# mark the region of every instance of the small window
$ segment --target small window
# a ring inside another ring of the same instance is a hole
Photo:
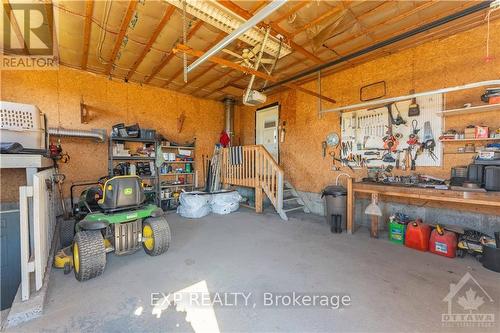
[[[272,128],[276,127],[276,122],[274,121],[265,121],[264,126],[264,128]]]

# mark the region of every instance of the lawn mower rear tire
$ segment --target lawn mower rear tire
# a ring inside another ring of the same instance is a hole
[[[73,253],[73,260],[75,276],[78,281],[85,281],[101,275],[103,273],[106,263],[106,254],[103,237],[100,230],[86,230],[77,232],[74,238]]]
[[[168,222],[164,215],[159,217],[150,217],[146,219],[143,223],[143,231],[142,235],[144,239],[143,243],[143,247],[146,253],[151,256],[156,256],[160,255],[164,253],[168,250],[171,239],[171,234]]]
[[[60,241],[61,249],[65,248],[71,245],[73,241],[75,233],[75,220],[73,219],[62,219],[59,224],[59,237]]]

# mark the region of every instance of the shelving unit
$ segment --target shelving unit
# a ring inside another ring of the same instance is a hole
[[[154,193],[155,198],[154,199],[155,204],[160,204],[160,181],[159,172],[155,162],[156,158],[147,156],[117,156],[113,155],[113,145],[117,143],[133,143],[152,144],[156,144],[156,140],[137,138],[109,137],[108,158],[108,173],[110,176],[114,176],[114,170],[115,162],[124,162],[131,161],[138,162],[142,161],[150,163],[150,169],[152,165],[152,175],[138,175],[146,184],[150,185],[153,189],[145,189],[145,193]],[[155,151],[155,155],[159,152]]]
[[[443,142],[467,142],[484,141],[500,141],[500,138],[475,138],[473,139],[456,139],[442,140],[439,141]]]
[[[465,108],[459,108],[441,111],[442,112],[437,112],[436,114],[440,116],[457,115],[473,113],[479,113],[495,111],[500,111],[500,104],[485,104],[487,105],[473,106]]]
[[[160,185],[160,190],[167,190],[171,193],[169,198],[160,199],[163,201],[167,201],[171,202],[177,198],[172,194],[182,189],[187,190],[194,190],[196,185],[195,156],[194,154],[195,148],[194,146],[161,146],[161,153],[173,153],[178,154],[179,150],[184,150],[191,151],[191,155],[189,157],[193,159],[192,161],[165,161],[164,165],[173,169],[178,168],[182,168],[184,172],[176,172],[160,173],[161,180]],[[179,177],[184,176],[184,183],[180,184],[171,184],[171,182],[179,182]],[[191,167],[189,172],[185,172],[187,164]],[[166,182],[165,185],[161,183]]]

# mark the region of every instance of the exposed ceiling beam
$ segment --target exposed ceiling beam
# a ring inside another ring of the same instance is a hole
[[[232,68],[242,72],[254,75],[257,77],[273,82],[277,82],[279,80],[277,78],[253,69],[239,65],[231,61],[215,56],[211,56],[208,60],[217,64]],[[334,99],[327,97],[307,89],[301,87],[292,83],[287,83],[286,86],[316,97],[320,98],[324,100],[333,103],[337,103]],[[205,53],[202,51],[194,50],[185,45],[179,44],[174,48],[174,52],[183,52],[194,57],[200,57]]]
[[[142,62],[151,49],[156,40],[175,11],[176,7],[172,5],[169,5],[164,14],[163,17],[151,36],[151,37],[147,43],[139,57],[136,60],[130,69],[125,79],[128,81],[138,67]]]
[[[339,40],[335,40],[336,48],[347,42],[349,42],[359,37],[376,32],[378,28],[400,21],[417,12],[431,6],[437,2],[433,0],[432,1],[421,3],[411,10],[389,18],[373,26],[366,28],[366,29],[354,34],[348,34],[343,38]],[[456,8],[453,9],[456,10]]]
[[[122,21],[119,33],[116,37],[115,44],[108,63],[104,71],[105,75],[109,75],[113,66],[115,60],[122,43],[130,22],[138,4],[138,0],[130,0],[126,13]]]
[[[351,52],[347,52],[347,55],[333,58],[324,64],[320,66],[300,72],[266,88],[271,89],[276,86],[284,83],[288,83],[294,81],[299,84],[311,81],[316,78],[312,75],[318,70],[322,70],[323,75],[331,74],[333,69],[329,68],[345,62],[344,58],[350,60],[355,59],[359,62],[359,58],[367,58],[375,51],[379,52],[388,46],[406,40],[416,35],[415,39],[420,37],[418,35],[441,26],[449,27],[450,20],[459,20],[458,17],[462,18],[472,14],[474,11],[484,13],[483,8],[488,4],[485,2],[479,3],[465,3],[461,6],[452,10],[440,13],[421,22],[417,28],[411,25],[405,29],[401,29],[396,32],[382,36],[369,45],[364,45]],[[301,77],[303,79],[298,81]]]
[[[90,0],[86,2],[85,13],[84,33],[83,40],[83,47],[81,64],[81,68],[84,70],[87,70],[88,56],[90,40],[91,28],[93,12],[94,4],[94,0]]]
[[[171,52],[153,69],[152,73],[148,76],[144,82],[144,83],[148,84],[165,66],[169,63],[174,56],[173,52]],[[198,21],[190,30],[186,37],[187,40],[191,39],[198,30],[203,26],[204,22],[202,21]],[[169,80],[164,86],[165,86],[173,80]]]
[[[12,9],[11,5],[8,0],[3,0],[3,4],[6,16],[8,17],[12,28],[13,29],[17,39],[18,39],[19,44],[23,46],[22,53],[24,55],[28,55],[30,54],[25,40],[24,39],[20,29],[16,18],[13,12],[12,13]]]
[[[163,87],[167,87],[170,83],[183,73],[184,69],[182,68],[172,75],[170,79],[164,83]],[[224,33],[219,33],[219,34],[215,39],[211,45],[204,49],[205,52],[209,49],[214,45],[224,38],[226,34]],[[214,65],[210,65],[207,69],[209,69],[203,71],[203,75],[210,69],[215,68],[215,63]],[[193,80],[192,78],[189,82],[190,84]],[[174,56],[174,54],[172,51],[171,55]],[[194,81],[195,80],[197,79],[196,75]]]
[[[293,32],[292,36],[295,36],[308,29],[316,25],[338,13],[342,10],[340,6],[335,6],[334,8],[326,12],[315,19],[307,23]]]
[[[291,48],[305,56],[310,60],[318,64],[324,62],[319,58],[301,46],[297,44],[293,41],[293,36],[288,32],[275,23],[271,22],[269,25],[274,31],[288,38]],[[234,12],[239,15],[245,19],[250,19],[253,15],[249,12],[229,0],[218,0],[219,3],[228,9]],[[263,22],[258,25],[260,27],[264,27],[266,26]]]
[[[307,5],[312,1],[310,0],[303,0],[301,1],[300,1],[292,7],[286,12],[272,21],[272,23],[277,24],[278,24],[285,19],[289,17],[300,10],[302,8]]]
[[[251,12],[255,12],[261,8],[269,2],[268,0],[264,0],[262,1],[256,1],[255,5],[250,9]]]

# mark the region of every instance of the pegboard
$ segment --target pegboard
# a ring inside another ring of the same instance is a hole
[[[415,124],[418,131],[419,142],[423,141],[425,136],[434,138],[435,146],[433,150],[434,157],[426,150],[416,156],[416,166],[442,166],[442,145],[438,138],[442,131],[442,118],[436,113],[443,110],[443,94],[436,94],[417,98],[416,101],[420,109],[420,115],[409,117],[408,112],[411,100],[397,102],[392,105],[392,115],[395,119],[399,113],[406,124],[392,125],[393,135],[399,134],[397,152],[391,153],[395,160],[399,157],[401,166],[405,155],[404,151],[409,146],[407,142]],[[355,156],[361,155],[369,160],[365,166],[373,167],[391,164],[395,166],[396,162],[386,162],[376,159],[383,157],[387,150],[383,151],[384,145],[383,139],[386,135],[390,121],[389,106],[384,106],[379,108],[358,110],[351,112],[343,113],[341,117],[341,140],[349,145],[348,153],[341,152],[342,158],[347,158],[351,153]],[[423,129],[427,121],[431,131]],[[359,167],[356,163],[350,162],[352,168]],[[374,153],[379,155],[368,155]]]

